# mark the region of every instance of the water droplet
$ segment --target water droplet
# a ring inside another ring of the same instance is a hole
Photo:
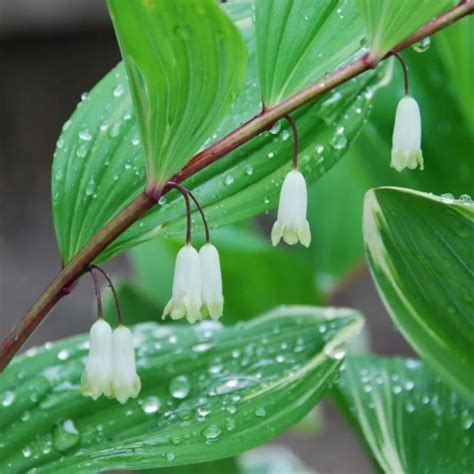
[[[108,134],[110,138],[116,138],[119,134],[121,125],[119,121],[118,123],[115,123],[111,128],[110,126],[109,132]]]
[[[175,453],[171,452],[168,452],[166,456],[166,459],[170,462],[172,462],[175,458],[176,457]]]
[[[336,128],[336,132],[331,141],[331,146],[336,150],[341,150],[345,148],[347,144],[347,139],[344,133],[344,127],[340,126]]]
[[[92,139],[92,135],[89,130],[83,130],[79,132],[79,136],[80,140],[87,141],[91,141]]]
[[[117,98],[123,95],[123,94],[125,90],[124,86],[122,84],[118,84],[114,89],[113,92],[113,96]]]
[[[445,193],[441,195],[441,198],[444,203],[450,204],[454,203],[455,199],[453,195],[450,193]]]
[[[235,180],[233,176],[231,175],[227,175],[225,178],[224,183],[226,186],[231,185],[234,181]]]
[[[15,393],[11,391],[6,391],[3,395],[2,400],[2,404],[4,407],[8,407],[10,406],[14,403],[15,399]]]
[[[80,434],[72,420],[68,419],[63,422],[56,427],[53,431],[53,445],[55,449],[61,452],[65,452],[73,447],[79,442],[80,438]]]
[[[86,196],[92,196],[94,193],[96,188],[96,184],[93,178],[90,178],[86,186],[85,191]]]
[[[278,122],[274,124],[270,130],[270,132],[272,135],[276,135],[280,133],[281,129],[281,121],[278,121]]]
[[[394,385],[392,389],[392,392],[395,394],[397,394],[401,393],[402,389],[403,388],[399,385]]]
[[[138,137],[134,137],[131,141],[132,145],[134,146],[138,146],[140,143],[140,139]]]
[[[152,414],[158,412],[161,406],[161,403],[159,399],[155,396],[151,396],[141,401],[140,402],[140,403],[144,412],[148,414]]]
[[[275,156],[273,152],[269,152],[267,155],[268,158],[271,159]]]
[[[412,46],[413,50],[419,53],[422,53],[428,50],[431,44],[431,37],[427,36]]]
[[[200,343],[198,344],[197,344],[192,348],[194,352],[201,353],[208,351],[212,346],[212,344],[210,343]]]
[[[253,166],[251,164],[247,164],[249,165],[246,165],[245,170],[245,174],[249,176],[251,176],[253,174],[254,170]]]
[[[26,447],[22,449],[22,453],[25,458],[29,458],[32,454],[32,450],[28,447]]]
[[[285,130],[287,129],[283,130],[282,135],[281,133],[282,139],[283,141],[287,141],[289,139],[290,135],[290,134],[289,130]]]
[[[183,399],[187,397],[190,391],[191,387],[188,377],[184,375],[181,375],[174,378],[170,383],[169,389],[170,393],[174,398],[179,399]]]
[[[324,146],[320,144],[319,144],[315,146],[315,151],[317,155],[322,155],[322,154],[324,151]]]
[[[67,349],[63,349],[59,351],[58,356],[57,354],[58,359],[63,361],[68,359],[69,357],[69,351],[65,350]]]
[[[236,428],[236,424],[235,420],[231,418],[227,418],[225,422],[225,424],[226,430],[231,431]]]
[[[214,440],[218,438],[221,434],[222,432],[220,428],[216,425],[212,424],[203,429],[201,433],[207,440]]]
[[[265,417],[266,415],[266,410],[262,407],[260,407],[255,410],[255,415],[258,417]]]
[[[362,36],[359,43],[361,48],[365,48],[367,47],[369,42],[368,37],[364,35],[363,38]]]
[[[87,156],[88,152],[88,150],[86,146],[82,145],[76,150],[76,155],[81,158],[83,158]]]
[[[54,176],[57,181],[59,181],[63,179],[64,175],[63,171],[61,170],[57,170]]]
[[[466,194],[462,194],[459,198],[460,201],[465,204],[472,204],[472,199],[470,195]]]

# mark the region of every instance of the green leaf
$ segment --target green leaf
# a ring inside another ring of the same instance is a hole
[[[317,2],[313,0],[260,0],[255,3],[255,24],[258,73],[265,106],[270,107],[281,102],[321,79],[329,73],[349,62],[363,52],[361,41],[363,34],[363,26],[359,19],[356,4],[343,0],[321,0]]]
[[[386,1],[358,0],[357,3],[366,28],[370,49],[370,55],[373,59],[380,60],[395,46],[413,33],[420,27],[435,17],[446,11],[457,3],[457,0],[406,0]]]
[[[469,17],[457,22],[436,36],[436,42],[448,76],[450,81],[448,85],[453,95],[458,101],[460,107],[463,112],[473,134],[474,134],[474,95],[472,91],[472,85],[474,82],[474,18]]]
[[[280,304],[314,304],[320,302],[314,284],[312,267],[299,256],[291,254],[283,248],[274,248],[256,232],[248,229],[227,228],[212,233],[212,240],[219,252],[223,279],[225,304],[223,322],[226,323],[249,319],[254,316],[273,307],[277,301]],[[164,308],[170,297],[176,255],[183,242],[158,238],[132,249],[130,254],[139,287],[160,306]]]
[[[59,139],[53,166],[52,194],[54,219],[60,251],[64,261],[69,261],[97,232],[107,222],[145,188],[144,159],[127,84],[123,65],[119,65],[98,84],[76,110]],[[186,181],[186,186],[191,188],[205,209],[212,227],[219,227],[248,218],[276,207],[282,180],[290,168],[292,145],[288,125],[283,121],[271,131],[262,134]],[[377,72],[369,72],[294,113],[298,126],[301,148],[301,169],[308,181],[314,181],[328,171],[343,155],[363,125],[369,113],[373,88],[384,68]],[[182,235],[185,224],[184,204],[179,193],[171,193],[142,219],[127,230],[99,256],[96,263],[103,261],[124,250],[159,234]],[[234,102],[231,112],[222,122],[218,131],[210,138],[212,143],[260,111],[261,98],[254,59],[251,54],[245,86]],[[239,16],[238,24],[242,26],[251,53],[253,49],[249,35],[250,22]],[[92,137],[88,141],[80,140],[78,135],[86,129]],[[125,91],[116,98],[113,92],[119,84]],[[199,228],[200,220],[196,214],[194,227]]]
[[[120,0],[108,0],[109,7],[128,75],[134,108],[136,112],[147,165],[149,182],[155,186],[162,185],[185,165],[217,128],[228,110],[231,102],[242,85],[246,61],[246,49],[240,33],[214,0],[138,0],[127,2]]]
[[[456,474],[469,472],[474,464],[474,452],[471,447],[474,442],[474,411],[442,382],[433,371],[418,361],[411,359],[368,357],[348,357],[336,388],[338,401],[346,411],[382,471],[388,474],[416,474],[423,473]]]
[[[347,309],[300,307],[284,307],[247,323],[225,328],[218,323],[207,322],[194,326],[144,324],[134,327],[138,372],[143,383],[139,398],[122,405],[113,400],[102,398],[95,402],[80,395],[78,386],[86,352],[86,336],[80,336],[31,350],[14,361],[0,377],[0,429],[2,433],[0,448],[0,472],[24,472],[36,466],[38,473],[68,472],[87,473],[113,469],[144,469],[198,463],[230,457],[267,441],[290,427],[311,409],[332,382],[343,359],[345,345],[360,329],[363,323],[359,313]]]
[[[127,324],[136,324],[160,319],[163,311],[163,306],[158,304],[155,299],[148,295],[142,288],[132,284],[125,280],[116,280],[114,283],[119,299],[121,309]],[[117,316],[114,298],[109,288],[106,286],[102,292],[102,296],[104,317],[110,324],[115,325],[117,322]]]
[[[401,188],[378,188],[366,194],[364,213],[364,235],[370,267],[379,291],[390,314],[404,335],[424,360],[441,374],[443,378],[472,403],[474,399],[472,371],[474,364],[474,301],[472,297],[474,232],[474,206],[470,203],[439,197]]]
[[[215,474],[219,473],[226,474],[250,474],[240,469],[236,457],[215,461],[207,462],[203,463],[186,465],[177,467],[169,467],[140,471],[143,474]]]

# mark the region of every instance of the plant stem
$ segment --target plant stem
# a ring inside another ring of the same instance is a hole
[[[169,188],[150,188],[139,195],[123,210],[113,218],[67,263],[16,326],[12,330],[0,346],[0,371],[4,369],[15,354],[58,301],[69,292],[72,285],[82,275],[97,256],[126,229],[144,215]],[[262,112],[211,146],[197,154],[171,181],[179,183],[203,169],[236,148],[269,128],[278,120],[312,100],[360,74],[376,66],[377,62],[371,61],[368,54],[330,74],[325,78],[310,86],[279,104]],[[474,0],[464,0],[450,10],[424,25],[409,37],[393,48],[387,57],[444,28],[474,11]]]
[[[393,52],[393,56],[398,60],[402,68],[403,72],[404,82],[404,86],[405,94],[406,96],[410,95],[409,78],[408,71],[408,67],[405,61],[399,53]]]

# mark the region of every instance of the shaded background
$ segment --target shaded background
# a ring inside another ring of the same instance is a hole
[[[55,142],[62,126],[74,109],[82,93],[90,89],[98,79],[119,61],[119,53],[105,7],[105,3],[92,0],[0,0],[0,156],[2,168],[0,183],[0,338],[5,337],[11,327],[40,293],[59,269],[60,263],[56,247],[50,204],[50,172]],[[321,473],[352,474],[372,472],[372,468],[354,436],[345,423],[329,405],[324,404],[325,431],[320,435],[307,437],[291,434],[284,436],[276,442],[289,445],[306,464]],[[333,297],[331,304],[359,308],[367,317],[373,350],[382,354],[411,354],[410,349],[395,330],[378,297],[366,268],[362,266]],[[92,284],[85,278],[68,298],[64,298],[28,343],[27,347],[88,330],[92,317]],[[126,258],[118,257],[105,267],[114,274],[127,275],[130,271]]]

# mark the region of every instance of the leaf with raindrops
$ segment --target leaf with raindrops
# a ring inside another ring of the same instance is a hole
[[[358,4],[360,12],[365,24],[370,50],[370,55],[373,59],[380,60],[395,46],[423,25],[457,4],[459,0],[409,0],[387,1],[358,0],[353,4]],[[430,37],[422,40],[413,46],[419,51],[423,51],[429,47]]]
[[[366,195],[364,213],[364,237],[371,272],[386,307],[403,334],[428,365],[438,371],[442,377],[470,403],[474,403],[473,380],[474,354],[474,301],[472,287],[474,276],[472,265],[474,242],[474,206],[470,197],[464,194],[459,200],[450,195],[437,196],[401,188],[377,188]]]
[[[265,106],[270,108],[302,90],[306,87],[323,79],[329,74],[352,60],[366,53],[366,40],[362,21],[354,1],[340,0],[321,0],[317,2],[313,0],[262,0],[256,2],[254,19],[256,36],[256,52],[258,67],[258,74]]]
[[[440,380],[437,374],[418,360],[395,358],[385,358],[374,356],[347,357],[334,393],[336,401],[346,414],[358,433],[362,436],[373,458],[382,472],[389,474],[397,473],[412,474],[426,473],[449,474],[458,474],[471,472],[474,461],[474,409]]]
[[[115,469],[144,469],[205,462],[233,456],[272,439],[302,418],[315,404],[332,383],[345,356],[345,346],[361,329],[364,321],[357,311],[346,309],[287,306],[273,311],[250,322],[225,328],[218,322],[204,322],[197,325],[161,325],[150,323],[135,326],[133,330],[137,352],[137,368],[142,381],[142,390],[138,398],[123,405],[103,397],[94,402],[80,394],[79,385],[88,346],[86,336],[80,336],[30,350],[13,361],[0,378],[0,472],[25,472],[33,468],[36,473],[73,472],[86,473]]]
[[[146,161],[149,187],[157,187],[166,183],[170,177],[180,170],[216,129],[228,110],[230,104],[242,85],[246,62],[246,50],[244,42],[237,28],[214,0],[154,0],[127,2],[120,0],[108,0],[109,8],[128,76],[131,94]]]
[[[65,126],[58,142],[53,165],[52,195],[53,199],[53,212],[58,243],[63,260],[67,262],[114,216],[145,188],[145,163],[142,145],[133,110],[124,67],[121,63],[102,79],[83,100]],[[192,190],[206,211],[211,227],[221,227],[268,211],[276,206],[282,181],[290,166],[292,151],[291,134],[285,121],[280,121],[269,131],[262,134],[186,181],[186,186]],[[370,111],[373,94],[386,69],[382,68],[350,81],[331,93],[298,110],[294,115],[297,122],[300,139],[300,168],[308,181],[314,181],[326,173],[344,154],[366,121]],[[175,192],[164,196],[159,205],[123,233],[98,257],[97,262],[103,261],[124,250],[159,234],[167,236],[184,235],[185,224],[185,209],[180,195]],[[244,87],[217,131],[208,138],[207,146],[259,113],[261,105],[251,28],[249,3],[244,3],[231,10],[246,41],[249,52],[249,63]],[[201,224],[200,219],[193,217],[193,224],[197,231]],[[81,139],[84,131],[88,140]]]

